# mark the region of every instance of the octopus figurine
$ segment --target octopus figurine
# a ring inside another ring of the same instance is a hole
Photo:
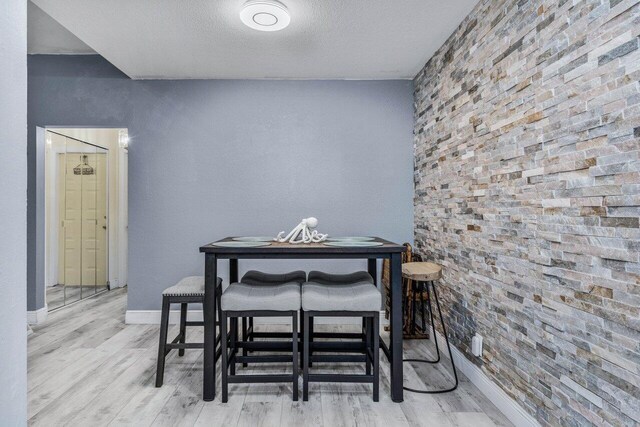
[[[328,234],[322,234],[315,230],[318,224],[318,219],[314,217],[310,217],[304,219],[293,229],[285,236],[285,231],[280,232],[274,240],[277,242],[288,242],[292,244],[305,243],[318,243],[327,240]]]

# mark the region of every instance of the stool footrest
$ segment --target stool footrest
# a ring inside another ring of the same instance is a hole
[[[204,343],[169,343],[165,345],[167,349],[200,349],[204,348]]]
[[[290,374],[278,375],[230,375],[230,373],[227,377],[227,381],[230,383],[273,383],[290,382],[294,380],[294,376]]]
[[[364,353],[366,345],[360,342],[317,342],[315,341],[309,344],[311,350],[315,352],[358,353]],[[291,342],[273,341],[239,341],[235,343],[237,349],[245,349],[250,352],[261,351],[290,351],[292,346]]]
[[[292,350],[292,342],[280,341],[239,341],[235,343],[236,348],[251,350],[256,351]]]
[[[314,339],[319,338],[343,339],[359,339],[359,340],[363,339],[364,335],[363,333],[343,333],[321,332],[315,332],[314,330],[313,337]]]
[[[189,327],[190,326],[204,326],[204,322],[202,321],[186,321],[185,324],[185,326]],[[218,324],[218,322],[216,322],[216,327]]]
[[[363,355],[313,355],[308,357],[311,362],[317,362],[324,363],[333,362],[337,363],[346,362],[366,362],[367,357]]]
[[[332,352],[343,352],[364,351],[366,344],[362,342],[320,342],[314,341],[309,344],[311,350],[315,351]]]
[[[344,333],[320,332],[313,332],[313,338],[347,339],[363,339],[363,333],[358,333],[354,332]],[[256,332],[249,328],[247,336],[255,338],[291,338],[293,333],[287,332]]]
[[[234,355],[231,361],[238,363],[269,363],[292,362],[293,360],[292,355],[272,355],[244,356]]]
[[[292,338],[292,333],[288,332],[256,332],[250,331],[248,335],[249,336],[255,338]]]
[[[359,383],[373,383],[374,379],[374,375],[356,374],[308,374],[308,382],[336,382]]]

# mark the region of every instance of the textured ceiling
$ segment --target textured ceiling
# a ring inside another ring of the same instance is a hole
[[[94,50],[39,8],[30,1],[28,3],[28,54],[46,54],[50,53],[61,54],[95,54]]]
[[[413,78],[427,60],[442,44],[474,6],[477,0],[282,0],[291,13],[291,25],[284,30],[272,33],[253,30],[244,26],[238,16],[243,0],[33,0],[39,7],[83,41],[132,78],[151,79],[225,78],[234,79],[256,78],[329,79],[376,79]]]

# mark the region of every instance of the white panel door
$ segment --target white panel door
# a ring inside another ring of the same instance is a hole
[[[61,249],[59,282],[67,286],[82,286],[87,287],[85,295],[95,292],[95,286],[105,286],[107,281],[107,252],[107,156],[103,153],[68,153],[59,156],[60,179],[64,181],[63,195],[60,199],[61,236]],[[86,156],[86,161],[94,170],[94,174],[76,174],[73,169],[83,162],[83,156]]]

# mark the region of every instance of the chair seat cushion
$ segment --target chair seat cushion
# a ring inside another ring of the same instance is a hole
[[[240,283],[231,284],[223,293],[221,299],[221,308],[225,311],[243,311],[260,310],[283,311],[292,311],[299,310],[300,306],[300,285],[295,282],[282,284],[272,285],[259,285],[259,286]]]
[[[282,274],[266,273],[254,270],[250,270],[244,275],[240,281],[241,283],[253,285],[272,285],[296,282],[300,284],[306,281],[306,273],[303,271],[294,271]]]
[[[328,285],[339,285],[359,283],[365,282],[374,284],[374,280],[368,272],[364,271],[360,271],[348,274],[331,274],[319,271],[311,271],[309,274],[308,282],[318,283]]]
[[[182,279],[176,284],[168,288],[163,291],[163,296],[204,296],[205,279],[204,276],[190,276]],[[217,280],[217,286],[221,285],[222,279],[218,277]]]
[[[381,293],[376,286],[370,283],[366,282],[355,283],[338,286],[312,282],[307,282],[302,287],[302,308],[306,311],[380,311],[382,299]]]

